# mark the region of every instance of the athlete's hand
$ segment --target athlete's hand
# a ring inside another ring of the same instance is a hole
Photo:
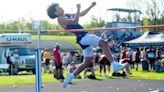
[[[92,5],[92,7],[96,5],[96,2],[92,2],[91,7]]]
[[[77,9],[80,9],[81,8],[81,4],[77,4]]]

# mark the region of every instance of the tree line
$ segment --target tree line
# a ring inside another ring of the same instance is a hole
[[[25,32],[33,34],[37,34],[37,33],[36,29],[35,31],[33,25],[33,21],[27,21],[23,18],[22,20],[24,21],[20,23],[21,22],[15,21],[8,21],[7,24],[1,23],[0,24],[0,33],[12,33]],[[62,30],[63,28],[57,24],[52,24],[50,23],[46,20],[42,20],[40,21],[41,23],[41,30]],[[101,19],[92,20],[89,24],[85,24],[83,25],[85,29],[88,29],[98,27],[103,27],[105,25],[105,21],[100,18]],[[66,35],[64,36],[72,35],[72,33],[68,32],[63,32],[59,33],[59,32],[57,33],[44,33],[42,34],[55,35]]]
[[[19,22],[15,21],[9,21],[11,22],[7,22],[9,23],[5,25],[1,23],[0,26],[0,33],[10,33],[14,32],[15,33],[24,31],[22,32],[25,32],[35,34],[37,34],[37,30],[36,32],[33,28],[33,22],[25,21],[23,22],[25,23],[20,24]],[[90,23],[86,24],[83,25],[85,29],[96,28],[104,27],[106,23],[105,22],[104,20],[100,18],[101,19],[98,19],[90,21]],[[42,20],[41,23],[41,30],[62,30],[63,28],[56,24],[52,24],[45,20]],[[148,18],[144,18],[142,21],[142,24],[145,25],[154,25],[153,22],[154,24],[154,20]],[[42,34],[55,35],[72,35],[72,33],[68,32],[62,32],[60,33],[44,33]],[[156,19],[156,25],[164,24],[164,16],[158,19]],[[156,27],[156,32],[162,32],[164,29],[160,28],[161,29],[157,28]],[[154,29],[145,29],[145,31],[149,30],[150,31],[154,31]]]

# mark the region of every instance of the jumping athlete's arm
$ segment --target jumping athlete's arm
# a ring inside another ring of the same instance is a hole
[[[86,9],[80,13],[80,16],[84,16],[85,15],[88,13],[90,9],[96,5],[96,2],[92,2],[91,6],[90,6]]]
[[[71,19],[63,17],[59,17],[58,20],[59,24],[63,26],[73,24],[78,24],[80,13],[81,5],[79,4],[77,4],[77,11],[75,15],[74,16],[73,15]]]
[[[86,9],[81,12],[80,13],[80,17],[86,15],[89,11],[90,9],[96,5],[96,2],[92,2],[91,6],[90,6]],[[74,17],[76,15],[74,14],[68,14],[69,16]]]
[[[80,14],[81,5],[79,4],[77,4],[77,11],[73,19],[76,24],[78,23]]]

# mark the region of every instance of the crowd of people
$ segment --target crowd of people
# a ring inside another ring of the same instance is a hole
[[[79,64],[83,62],[83,57],[81,53],[76,51],[66,52],[61,52],[60,50],[60,46],[62,45],[56,44],[52,51],[48,51],[47,47],[42,54],[42,59],[44,63],[43,70],[44,68],[44,73],[46,73],[48,69],[49,73],[53,73],[55,78],[58,79],[64,79],[63,72],[66,71],[71,73],[76,69]],[[142,48],[128,48],[122,47],[120,51],[120,53],[118,53],[114,56],[117,62],[118,62],[121,64],[128,62],[129,64],[129,69],[135,69],[137,72],[139,69],[141,70],[140,66],[143,67],[142,62],[146,62],[147,65],[148,63],[148,69],[146,69],[153,72],[158,71],[160,71],[160,69],[157,69],[156,65],[163,66],[164,66],[164,61],[162,58],[162,54],[159,48],[148,47],[146,48],[140,47]],[[77,78],[86,78],[90,77],[87,75],[88,70],[91,74],[90,76],[93,76],[93,78],[96,78],[95,74],[95,70],[99,72],[99,76],[112,76],[113,72],[111,72],[111,64],[103,53],[101,49],[99,48],[95,49],[94,48],[94,53],[92,62],[88,67],[84,69],[83,74],[79,74],[74,77]]]
[[[147,64],[147,66],[143,65],[142,66],[143,70],[149,70],[154,72],[156,71],[160,71],[160,69],[157,69],[156,65],[157,66],[163,66],[163,62],[164,64],[162,57],[162,53],[160,49],[160,48],[151,47],[150,45],[150,47],[146,47],[134,48],[124,48],[126,47],[121,48],[121,53],[117,56],[121,59],[119,60],[121,63],[128,62],[130,64],[130,68],[133,69],[135,68],[137,72],[139,68],[140,63],[141,64]],[[147,67],[147,69],[143,69],[146,67]]]
[[[130,48],[126,47],[122,47],[118,41],[114,39],[111,35],[108,35],[104,33],[103,34],[102,32],[101,37],[104,39],[108,42],[109,46],[109,47],[112,51],[114,53],[119,53],[116,57],[117,61],[121,63],[129,62],[128,63],[130,64],[130,68],[133,69],[135,68],[137,72],[138,71],[139,65],[144,63],[148,65],[146,66],[142,65],[143,68],[146,67],[148,68],[146,69],[142,69],[145,70],[156,71],[160,71],[160,69],[156,69],[159,68],[161,66],[163,66],[163,62],[164,60],[162,58],[162,48],[158,47],[147,46],[143,47],[134,47]],[[163,70],[163,69],[161,70],[162,72]]]
[[[47,70],[49,73],[53,73],[54,77],[54,78],[59,79],[64,79],[63,72],[66,71],[72,73],[83,61],[83,57],[82,53],[78,52],[79,51],[62,52],[60,50],[60,45],[57,43],[54,47],[52,51],[48,51],[48,50],[49,49],[45,48],[41,55],[42,59],[41,59],[43,63],[42,66],[43,64],[44,73],[47,73]],[[84,69],[83,74],[79,74],[74,77],[77,78],[96,78],[95,74],[95,70],[99,71],[99,76],[110,76],[112,75],[111,68],[111,64],[103,53],[102,50],[97,48],[98,49],[94,49],[93,57],[92,62],[88,67]],[[87,72],[91,72],[91,74],[89,75],[87,75]]]

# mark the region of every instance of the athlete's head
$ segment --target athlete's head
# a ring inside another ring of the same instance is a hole
[[[53,19],[64,14],[64,10],[60,7],[59,8],[59,4],[55,3],[52,4],[48,7],[47,12],[48,16]]]

